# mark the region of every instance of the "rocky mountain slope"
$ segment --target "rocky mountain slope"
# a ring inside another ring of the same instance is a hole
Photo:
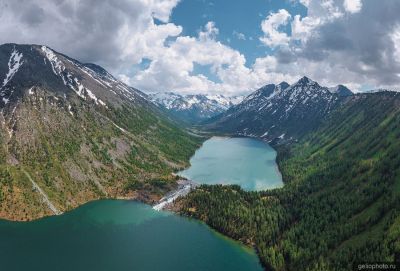
[[[172,114],[176,117],[190,123],[196,123],[217,115],[225,111],[234,105],[240,103],[243,98],[242,96],[228,97],[221,95],[204,95],[200,94],[194,95],[182,95],[170,92],[162,93],[149,94],[150,99],[157,104],[164,107]]]
[[[87,201],[103,197],[135,197],[148,202],[159,198],[163,193],[176,185],[174,180],[169,177],[172,171],[185,165],[198,144],[197,139],[192,138],[168,120],[158,108],[143,93],[120,82],[102,68],[93,64],[84,64],[59,53],[45,46],[5,44],[0,46],[0,217],[17,220],[31,219],[55,213],[51,205],[61,212],[72,208]]]
[[[341,94],[347,93],[345,89],[341,87],[333,92],[327,88],[321,86],[316,82],[306,77],[302,77],[299,81],[292,85],[283,82],[277,85],[273,84],[267,85],[248,96],[239,104],[232,107],[224,113],[213,118],[208,121],[206,127],[210,130],[239,135],[262,137],[269,141],[277,139],[284,140],[291,140],[316,127],[326,115],[337,107],[346,96]]]
[[[343,97],[344,96],[349,96],[353,95],[353,92],[345,86],[343,85],[337,85],[339,86],[329,88],[329,90],[331,93],[336,94]]]

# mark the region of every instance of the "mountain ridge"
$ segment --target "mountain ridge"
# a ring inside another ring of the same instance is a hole
[[[266,85],[248,96],[239,104],[232,107],[224,113],[206,121],[206,128],[217,132],[228,133],[236,135],[261,137],[268,141],[279,139],[282,140],[293,140],[310,129],[317,127],[318,123],[332,110],[338,106],[348,96],[333,93],[326,87],[322,87],[316,82],[304,76],[295,83],[291,85],[284,82],[277,85],[273,84]]]
[[[209,118],[217,115],[225,111],[242,100],[242,96],[227,97],[222,95],[198,94],[188,94],[184,95],[171,92],[164,92],[158,93],[149,94],[149,98],[155,103],[165,108],[173,115],[189,123],[196,124]]]

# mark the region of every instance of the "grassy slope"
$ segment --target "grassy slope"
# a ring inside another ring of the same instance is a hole
[[[178,168],[185,166],[200,142],[197,138],[190,136],[167,119],[151,105],[125,106],[107,109],[86,104],[79,99],[66,102],[61,99],[56,100],[44,90],[37,90],[37,94],[25,97],[16,107],[13,117],[6,121],[9,127],[13,126],[13,136],[9,138],[7,128],[0,125],[0,140],[2,140],[0,152],[0,217],[15,220],[26,220],[52,214],[50,210],[45,206],[37,192],[32,189],[32,185],[23,172],[24,169],[45,192],[56,207],[63,211],[73,208],[87,201],[104,197],[135,197],[147,202],[151,202],[176,185],[171,173]],[[73,116],[69,112],[68,105],[72,105]]]
[[[245,192],[236,187],[202,186],[180,202],[183,213],[202,219],[218,230],[232,237],[255,246],[264,265],[275,270],[351,270],[352,265],[360,261],[392,261],[400,254],[400,233],[399,229],[400,217],[400,127],[400,97],[392,92],[372,95],[360,95],[350,100],[317,131],[310,134],[295,145],[278,148],[278,162],[286,184],[283,189],[261,192]]]

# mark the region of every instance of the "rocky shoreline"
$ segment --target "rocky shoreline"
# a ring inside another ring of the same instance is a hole
[[[178,185],[177,189],[170,192],[160,199],[156,205],[153,205],[153,209],[158,211],[165,210],[173,210],[174,201],[178,198],[184,196],[185,196],[191,191],[197,187],[199,186],[199,184],[187,179],[182,178],[177,181]]]

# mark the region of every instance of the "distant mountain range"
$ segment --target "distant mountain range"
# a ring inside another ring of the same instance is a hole
[[[239,135],[261,137],[269,141],[273,140],[278,138],[282,140],[291,140],[317,126],[324,117],[338,106],[340,102],[353,94],[349,89],[344,86],[340,85],[334,88],[322,87],[316,82],[306,77],[303,77],[293,85],[283,82],[277,85],[273,84],[266,85],[245,98],[242,102],[232,107],[225,112],[207,121],[206,128],[211,130]]]
[[[101,67],[93,64],[85,64],[57,52],[46,46],[5,44],[0,47],[0,217],[11,219],[30,219],[52,214],[54,210],[43,205],[41,194],[32,190],[31,179],[41,188],[58,211],[65,211],[92,199],[103,197],[135,197],[151,203],[177,184],[164,178],[175,169],[187,165],[188,160],[196,148],[198,140],[191,137],[169,120],[162,111],[149,100],[145,94],[119,81]],[[158,181],[152,182],[155,177]]]
[[[239,103],[243,100],[243,96],[228,97],[221,95],[205,95],[201,94],[191,95],[183,95],[171,92],[165,92],[163,93],[159,93],[149,94],[149,98],[155,103],[167,109],[171,114],[180,119],[192,124],[198,123],[212,117],[224,112],[231,107]]]

